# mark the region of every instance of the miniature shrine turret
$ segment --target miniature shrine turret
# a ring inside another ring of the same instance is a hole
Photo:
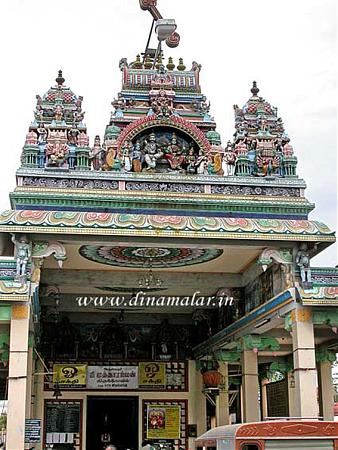
[[[84,114],[82,107],[83,96],[76,96],[65,84],[61,69],[56,80],[56,85],[50,88],[44,96],[36,95],[37,102],[34,114],[34,119],[29,128],[29,133],[27,134],[22,156],[22,167],[49,169],[68,170],[82,170],[89,169],[89,143],[87,133],[86,126],[83,122]]]
[[[252,96],[242,109],[234,104],[235,118],[235,129],[233,150],[237,158],[236,170],[235,174],[240,176],[275,177],[297,177],[296,173],[297,159],[294,155],[290,140],[284,129],[282,119],[277,116],[277,108],[274,107],[263,98],[258,96],[259,90],[255,80],[251,90]]]

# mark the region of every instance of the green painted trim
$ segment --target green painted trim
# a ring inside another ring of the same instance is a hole
[[[305,200],[304,202],[280,201],[282,200],[254,201],[249,197],[245,200],[233,198],[219,198],[215,199],[211,198],[201,199],[200,194],[194,194],[195,198],[189,193],[189,198],[183,197],[166,195],[160,196],[142,196],[142,193],[131,197],[115,195],[108,196],[88,195],[71,195],[56,193],[51,194],[25,193],[21,192],[19,193],[11,193],[10,198],[14,208],[43,206],[54,207],[65,207],[98,208],[114,210],[115,209],[142,209],[146,211],[148,209],[154,209],[155,204],[157,208],[162,206],[164,209],[189,211],[197,209],[202,212],[205,211],[214,211],[248,213],[260,213],[264,214],[273,213],[278,216],[287,215],[302,215],[306,216],[313,210],[314,205]]]
[[[0,322],[7,322],[11,320],[11,306],[7,306],[3,305],[5,306],[0,306]]]
[[[264,350],[268,349],[272,351],[275,351],[279,350],[280,346],[276,338],[270,337],[259,336],[253,335],[245,335],[237,345],[237,351],[250,350],[264,351]]]

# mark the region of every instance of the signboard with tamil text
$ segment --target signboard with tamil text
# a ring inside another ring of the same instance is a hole
[[[86,378],[87,364],[53,364],[53,383],[57,383],[63,386],[68,387],[72,386],[73,387],[79,386],[83,387],[86,386]]]
[[[139,386],[143,388],[144,387],[164,387],[166,384],[166,364],[157,362],[139,362]]]
[[[100,389],[104,390],[111,389],[138,389],[138,366],[88,366],[87,371],[87,389]]]
[[[39,419],[26,419],[25,424],[25,443],[40,443],[41,441],[41,420]]]

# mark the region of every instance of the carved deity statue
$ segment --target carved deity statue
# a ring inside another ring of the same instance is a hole
[[[145,153],[146,170],[154,170],[156,167],[157,161],[163,156],[163,152],[159,151],[158,146],[156,142],[156,137],[154,133],[151,133],[149,137],[149,141],[145,141],[145,145],[144,149]]]
[[[200,149],[197,157],[196,164],[196,168],[197,174],[207,174],[207,165],[208,159],[202,150],[203,149]]]
[[[157,94],[152,100],[151,103],[151,107],[155,114],[159,117],[168,117],[173,114],[173,103],[172,99],[167,93],[164,89],[160,89]]]
[[[121,171],[122,165],[121,160],[118,153],[116,148],[112,147],[110,147],[107,152],[106,161],[106,166],[104,166],[104,170],[109,170],[117,172]]]
[[[192,174],[196,173],[196,163],[197,159],[193,145],[191,146],[190,147],[188,153],[185,159],[186,159],[186,162],[187,166],[186,170],[188,174]]]
[[[81,110],[81,109],[83,98],[82,96],[79,96],[76,101],[76,103],[77,111],[80,112]]]
[[[296,257],[296,263],[300,269],[301,275],[301,279],[303,283],[311,283],[311,273],[310,262],[310,258],[307,245],[306,243],[302,243],[300,246],[299,250]]]
[[[256,163],[259,170],[258,173],[259,176],[267,176],[278,175],[280,174],[279,169],[281,165],[281,159],[280,155],[276,153],[276,141],[271,139],[256,139],[256,152],[257,154],[256,159]]]
[[[38,133],[38,144],[45,144],[47,140],[47,130],[45,129],[43,124],[37,129]]]
[[[70,129],[68,133],[68,142],[73,145],[75,145],[77,144],[78,134],[79,136],[79,131],[78,129],[73,127],[73,128]]]
[[[132,163],[133,171],[136,172],[141,172],[142,168],[142,156],[141,145],[139,140],[137,140],[133,148],[132,155]]]
[[[220,154],[216,153],[217,154],[210,154],[208,155],[207,172],[210,175],[214,175],[220,173],[220,172],[222,169],[222,158]]]
[[[100,136],[96,135],[94,141],[94,145],[90,152],[89,156],[92,162],[93,169],[96,170],[101,170],[103,165],[105,161],[105,151],[101,145],[100,138]]]
[[[233,150],[232,145],[230,141],[228,141],[227,146],[223,155],[222,162],[222,167],[224,176],[234,176],[235,172],[236,156],[235,152]]]
[[[47,165],[50,166],[56,166],[61,167],[65,162],[68,155],[69,150],[68,145],[64,143],[59,140],[55,140],[54,142],[49,142],[46,147]]]
[[[171,141],[171,144],[168,145],[166,152],[165,157],[167,160],[171,169],[173,170],[177,170],[182,169],[182,166],[185,160],[185,155],[183,154],[182,147],[178,144],[176,135],[177,134],[173,133]]]
[[[128,139],[124,144],[122,148],[121,159],[122,167],[126,172],[130,172],[132,168],[132,164],[131,153],[132,145],[130,141]]]
[[[63,109],[61,105],[56,105],[54,111],[54,116],[56,121],[61,121],[63,117]]]
[[[21,236],[17,241],[14,237],[12,240],[15,245],[16,269],[16,273],[15,280],[23,282],[26,278],[26,273],[27,265],[30,259],[31,255],[31,247],[26,236]]]
[[[81,111],[75,111],[74,113],[74,117],[73,122],[74,124],[79,123],[77,124],[82,123],[82,122],[84,118],[85,112]]]

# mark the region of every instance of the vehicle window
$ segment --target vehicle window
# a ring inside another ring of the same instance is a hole
[[[241,448],[241,450],[260,450],[258,446],[259,445],[253,444],[243,444]]]

